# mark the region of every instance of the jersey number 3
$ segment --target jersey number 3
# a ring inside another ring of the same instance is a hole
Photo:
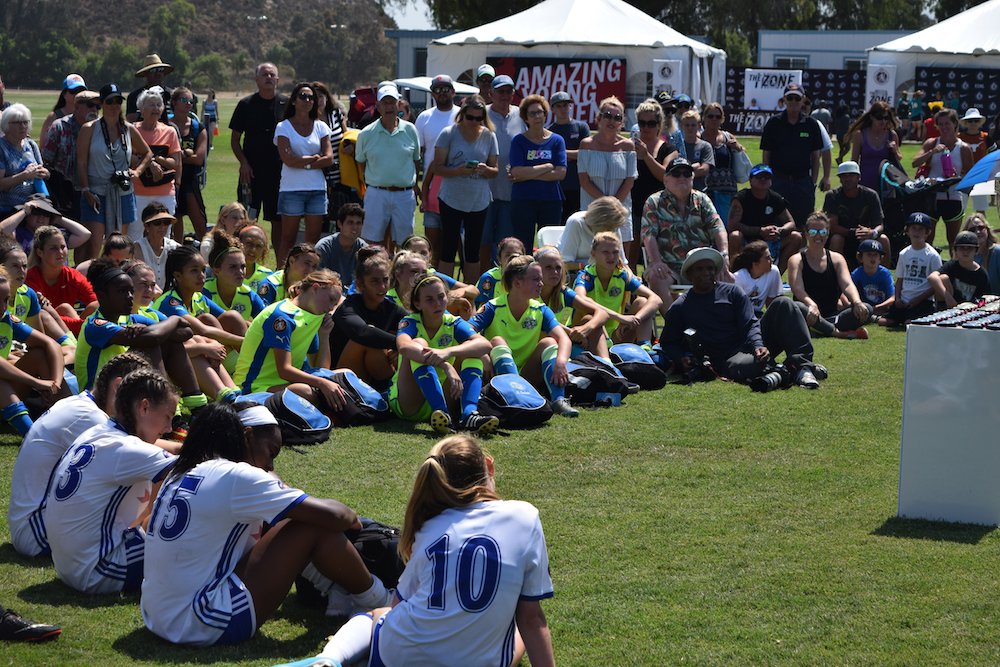
[[[491,605],[498,590],[502,564],[499,546],[493,538],[485,535],[480,535],[467,538],[458,551],[454,577],[456,594],[461,608],[470,613],[480,613]],[[449,535],[445,534],[425,550],[426,557],[432,562],[433,572],[432,591],[428,601],[428,609],[444,610],[446,606],[446,589],[450,572],[449,563]]]

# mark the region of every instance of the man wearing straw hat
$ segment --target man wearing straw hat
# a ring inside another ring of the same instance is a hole
[[[138,78],[146,78],[146,85],[130,92],[126,104],[126,119],[134,124],[138,118],[137,99],[142,92],[154,86],[158,86],[163,90],[162,94],[164,101],[164,109],[160,119],[164,123],[168,123],[168,116],[167,111],[170,107],[172,91],[173,90],[163,85],[164,76],[173,71],[173,67],[166,63],[163,63],[157,54],[150,54],[145,57],[143,65],[134,75]]]

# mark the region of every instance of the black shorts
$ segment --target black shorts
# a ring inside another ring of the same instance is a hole
[[[961,200],[936,200],[935,210],[932,217],[947,222],[959,220],[963,217],[964,211]]]

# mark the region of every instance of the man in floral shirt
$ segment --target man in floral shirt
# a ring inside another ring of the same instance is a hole
[[[670,287],[679,282],[680,270],[688,253],[696,248],[714,246],[724,256],[726,264],[718,278],[724,282],[735,282],[728,266],[728,239],[726,229],[709,196],[693,189],[693,168],[686,158],[676,158],[668,164],[664,178],[665,190],[649,196],[644,209],[642,227],[643,242],[649,262],[643,275],[650,287],[664,301],[660,311],[664,316],[672,301]]]

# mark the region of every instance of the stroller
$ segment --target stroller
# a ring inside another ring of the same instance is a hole
[[[900,251],[910,243],[904,231],[905,224],[909,215],[915,212],[922,212],[932,216],[935,209],[936,193],[944,191],[960,182],[962,177],[956,176],[940,180],[923,177],[911,180],[904,169],[896,161],[884,160],[880,166],[880,195],[883,211],[883,231],[889,239],[891,254],[891,266],[895,268]]]

